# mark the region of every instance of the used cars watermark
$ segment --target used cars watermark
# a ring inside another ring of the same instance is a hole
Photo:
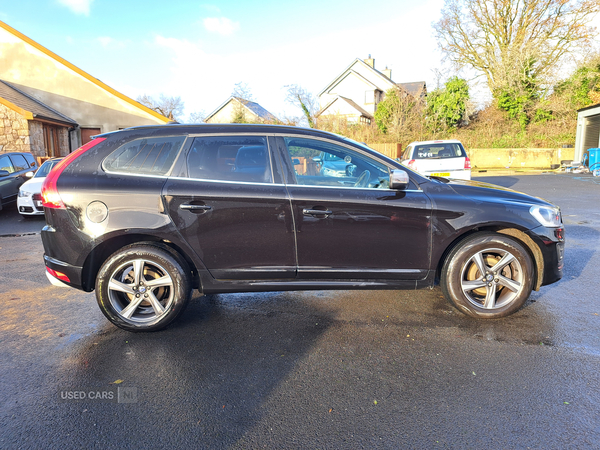
[[[64,401],[100,401],[107,402],[128,403],[137,403],[138,399],[138,387],[123,387],[119,386],[114,390],[96,390],[92,389],[82,390],[61,390],[59,394],[59,398]]]

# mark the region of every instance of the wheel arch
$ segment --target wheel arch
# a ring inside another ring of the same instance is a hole
[[[536,273],[535,276],[534,290],[538,292],[543,282],[544,266],[544,260],[541,250],[531,237],[527,235],[524,231],[514,228],[499,226],[489,226],[476,228],[469,230],[458,237],[446,248],[437,264],[436,273],[436,282],[439,282],[443,265],[449,255],[456,246],[466,238],[474,234],[481,232],[494,232],[512,237],[521,243],[529,252],[533,260]]]
[[[104,262],[115,252],[127,246],[134,245],[150,245],[168,251],[172,256],[180,261],[185,263],[190,271],[190,280],[194,289],[200,289],[200,280],[197,267],[192,260],[183,249],[172,242],[161,239],[155,236],[140,234],[126,234],[111,238],[101,243],[90,252],[83,265],[82,272],[82,287],[84,291],[91,292],[94,288],[97,275]]]

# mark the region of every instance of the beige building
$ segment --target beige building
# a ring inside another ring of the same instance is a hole
[[[275,116],[257,103],[237,97],[232,96],[204,119],[205,123],[259,123],[272,122],[277,120]]]
[[[353,62],[337,77],[333,80],[318,94],[320,110],[317,114],[317,118],[328,116],[345,117],[348,123],[371,123],[378,105],[385,97],[385,92],[396,86],[412,96],[426,95],[426,85],[425,81],[409,83],[395,83],[392,79],[392,71],[386,67],[383,71],[378,71],[375,67],[375,59],[370,56],[366,60],[357,59]]]
[[[64,155],[90,140],[93,135],[137,125],[168,124],[169,119],[115,90],[6,24],[0,20],[0,152],[17,151],[29,151],[39,157]]]

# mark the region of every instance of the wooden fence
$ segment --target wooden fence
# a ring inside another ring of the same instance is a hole
[[[402,145],[399,143],[368,143],[367,145],[371,148],[393,159],[400,158],[402,151]]]

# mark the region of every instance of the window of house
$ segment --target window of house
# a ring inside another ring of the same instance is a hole
[[[103,164],[105,169],[110,172],[121,172],[135,174],[156,175],[161,176],[167,174],[170,170],[186,136],[178,136],[176,137],[164,137],[133,140],[123,145],[111,153],[105,160]]]
[[[187,157],[188,176],[192,178],[223,181],[233,181],[267,183],[273,183],[271,164],[266,138],[257,136],[211,136],[209,137],[199,137],[195,138]]]

